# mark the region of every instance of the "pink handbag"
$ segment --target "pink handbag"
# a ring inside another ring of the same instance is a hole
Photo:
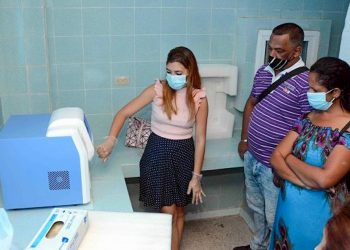
[[[125,145],[125,146],[130,147],[134,147],[143,149],[146,145],[149,137],[151,133],[151,126],[150,122],[140,118],[134,117],[129,117],[128,122],[128,126],[126,134]]]

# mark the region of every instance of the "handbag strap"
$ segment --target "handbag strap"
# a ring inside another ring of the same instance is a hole
[[[342,129],[340,132],[340,136],[341,135],[346,131],[347,131],[347,130],[350,126],[350,120]]]
[[[277,80],[273,83],[260,94],[257,98],[256,104],[257,104],[264,98],[281,84],[290,78],[294,76],[304,72],[308,70],[309,69],[305,66],[303,66],[295,69],[287,73],[282,76]]]
[[[348,172],[344,177],[345,184],[347,188],[347,192],[349,196],[350,194],[350,172]],[[350,126],[350,120],[341,130],[338,138],[340,138],[340,137],[343,133],[347,131],[347,130]]]

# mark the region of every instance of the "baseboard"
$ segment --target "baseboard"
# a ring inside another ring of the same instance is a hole
[[[191,213],[191,212],[186,213],[185,218],[186,221],[196,220],[201,219],[205,219],[218,217],[234,215],[240,215],[241,208],[231,208],[230,209],[226,209],[210,211],[200,212]]]

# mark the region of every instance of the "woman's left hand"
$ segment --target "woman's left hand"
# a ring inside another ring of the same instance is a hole
[[[200,175],[193,173],[192,178],[189,184],[187,192],[188,196],[192,191],[192,204],[194,204],[198,205],[198,204],[203,202],[203,197],[201,196],[206,196],[202,189],[201,185],[201,181],[202,175]]]

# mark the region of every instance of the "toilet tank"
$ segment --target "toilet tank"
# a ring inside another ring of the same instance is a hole
[[[199,64],[199,70],[202,82],[202,86],[206,88],[206,90],[209,107],[207,130],[207,139],[213,139],[230,138],[232,135],[234,124],[234,115],[226,109],[226,103],[227,95],[234,96],[237,94],[237,77],[238,75],[236,66],[228,64]]]

